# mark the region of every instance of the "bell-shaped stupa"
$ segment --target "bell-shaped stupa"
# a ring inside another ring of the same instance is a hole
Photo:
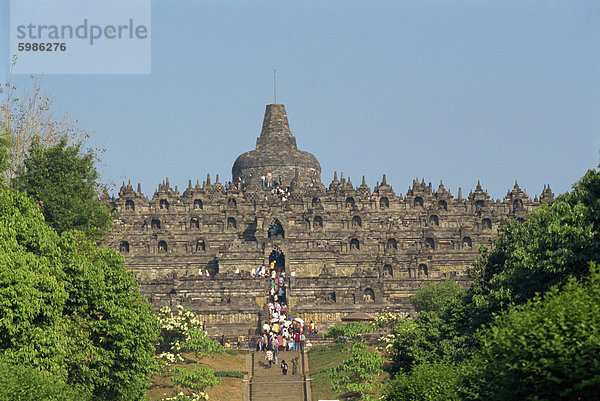
[[[261,134],[256,143],[256,149],[242,154],[236,160],[232,169],[233,183],[240,177],[248,183],[259,181],[261,176],[266,176],[270,171],[274,182],[281,176],[283,185],[289,185],[293,179],[297,176],[297,184],[301,186],[320,185],[321,167],[316,157],[310,153],[298,150],[295,137],[291,133],[284,104],[272,104],[266,106]]]

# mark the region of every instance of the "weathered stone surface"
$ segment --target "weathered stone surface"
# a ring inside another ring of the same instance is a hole
[[[428,184],[415,180],[404,196],[396,194],[384,177],[372,191],[365,183],[355,188],[348,179],[336,175],[327,190],[320,182],[320,166],[314,156],[301,158],[289,129],[283,105],[269,105],[256,150],[239,157],[233,170],[235,175],[246,177],[268,167],[275,175],[282,174],[286,186],[291,184],[291,196],[285,202],[271,195],[271,188],[262,188],[259,183],[244,190],[232,189],[228,191],[217,181],[212,185],[209,176],[203,186],[190,184],[182,195],[171,188],[167,179],[149,199],[129,184],[122,187],[116,199],[108,200],[115,208],[114,227],[108,236],[108,244],[124,254],[128,268],[134,271],[143,292],[156,307],[181,305],[196,311],[210,323],[212,333],[242,334],[257,327],[268,286],[267,281],[250,278],[250,271],[269,264],[269,256],[276,245],[284,252],[287,273],[295,272],[288,291],[289,301],[296,315],[320,322],[323,328],[349,313],[360,311],[375,313],[386,307],[409,314],[411,310],[408,298],[419,288],[429,283],[451,278],[465,282],[467,270],[475,258],[480,245],[490,246],[500,227],[510,221],[524,219],[527,213],[554,197],[549,187],[534,201],[516,184],[503,200],[492,200],[479,183],[465,200],[459,190],[457,199],[440,184],[436,191]],[[269,228],[276,218],[281,223],[285,236],[269,237]],[[292,171],[299,171],[294,182],[285,181]],[[313,174],[317,181],[305,180]]]
[[[320,184],[321,169],[318,160],[312,154],[297,149],[296,141],[291,133],[284,104],[272,104],[266,106],[262,130],[260,136],[257,140],[256,149],[240,155],[235,162],[232,169],[232,179],[235,183],[240,176],[246,183],[260,185],[260,177],[270,172],[276,180],[281,176],[287,187],[294,177],[298,176],[298,185],[315,185]]]

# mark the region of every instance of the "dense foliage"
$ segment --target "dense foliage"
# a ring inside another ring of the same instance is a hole
[[[412,299],[416,309],[421,311],[415,320],[386,319],[389,334],[383,337],[381,347],[392,361],[392,373],[394,378],[386,389],[386,400],[597,400],[600,396],[600,276],[595,265],[600,259],[600,173],[591,169],[574,186],[572,192],[560,196],[550,205],[542,206],[521,223],[514,222],[507,225],[491,250],[483,249],[471,272],[472,283],[466,291],[442,291],[449,283],[420,290]]]
[[[360,322],[349,322],[345,324],[336,325],[329,329],[327,333],[325,333],[324,337],[334,339],[338,342],[342,342],[350,341],[354,342],[359,339],[361,334],[366,333],[372,332],[375,328],[371,325],[366,323]]]
[[[109,209],[99,201],[97,196],[99,188],[97,171],[94,166],[95,157],[93,152],[82,153],[82,144],[68,145],[67,139],[63,138],[55,145],[48,147],[43,146],[37,141],[33,141],[23,165],[19,166],[11,185],[16,189],[24,192],[31,196],[41,208],[47,223],[59,233],[73,229],[81,230],[88,238],[97,240],[101,239],[111,224],[110,213]]]
[[[593,267],[591,276],[581,281],[571,280],[561,289],[554,287],[543,296],[537,296],[525,304],[511,307],[508,312],[497,317],[489,329],[481,333],[482,346],[473,359],[467,378],[473,385],[467,389],[477,397],[488,400],[525,399],[581,400],[586,399],[600,399],[600,271]]]
[[[403,371],[398,372],[396,377],[385,390],[385,399],[392,400],[457,401],[463,399],[459,393],[460,383],[461,377],[456,365],[445,362],[426,362],[424,363],[416,364],[412,370],[408,373]]]
[[[81,133],[66,119],[59,121],[54,119],[50,108],[51,100],[40,93],[39,81],[35,81],[32,91],[19,97],[14,96],[15,87],[7,82],[0,91],[0,183],[0,399],[31,400],[139,400],[145,398],[149,374],[156,366],[154,356],[158,333],[158,323],[147,301],[140,293],[132,274],[125,269],[122,255],[99,245],[111,223],[110,210],[98,201],[98,176],[94,164],[96,157],[93,151],[84,151],[81,140],[87,135]]]
[[[80,395],[70,387],[60,378],[40,371],[30,366],[26,365],[13,364],[0,361],[0,391],[1,399],[5,401],[21,401],[25,400],[48,401],[77,401],[82,399]]]
[[[368,393],[380,384],[376,378],[383,373],[382,367],[384,360],[378,352],[369,350],[363,341],[358,341],[349,346],[350,357],[346,359],[340,364],[332,367],[330,376],[332,381],[332,386],[333,390],[339,393],[344,392],[350,392],[349,397],[353,393],[361,396],[364,401],[373,397]]]
[[[380,353],[369,349],[361,335],[374,331],[374,325],[358,322],[350,322],[345,324],[333,326],[323,337],[335,339],[342,352],[349,354],[348,358],[344,359],[341,363],[331,367],[330,376],[333,391],[337,393],[345,393],[346,399],[361,399],[366,400],[373,399],[372,390],[380,385],[376,378],[384,372],[381,368],[384,361]]]
[[[450,280],[435,284],[430,285],[422,289],[413,295],[410,300],[411,303],[417,312],[438,312],[447,307],[449,302],[453,302],[454,299],[458,297],[463,293],[463,289],[455,282]]]
[[[156,320],[147,301],[140,293],[132,274],[124,268],[122,256],[111,250],[97,246],[77,232],[65,232],[60,236],[46,224],[40,210],[23,194],[13,190],[0,190],[0,347],[6,362],[30,366],[54,376],[78,391],[80,399],[105,400],[134,400],[143,398],[147,385],[147,375],[151,369],[158,334]]]
[[[571,277],[581,277],[589,274],[589,261],[600,261],[600,173],[590,169],[574,186],[572,192],[559,196],[551,206],[544,206],[529,215],[524,223],[513,222],[507,226],[491,251],[482,253],[474,265],[472,276],[474,280],[468,292],[467,303],[471,317],[467,322],[473,330],[490,322],[493,313],[504,311],[512,304],[522,304],[533,298],[535,294],[545,292],[554,286],[561,286]]]

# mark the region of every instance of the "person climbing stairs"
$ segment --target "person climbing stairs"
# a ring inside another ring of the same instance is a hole
[[[287,401],[303,401],[307,400],[305,392],[305,374],[304,359],[299,351],[283,351],[279,353],[278,363],[269,368],[264,352],[253,352],[251,356],[252,359],[250,377],[249,381],[250,385],[250,401],[265,401],[283,398]],[[281,365],[284,360],[288,366],[287,376],[282,374]],[[293,374],[294,359],[298,358],[296,374]]]

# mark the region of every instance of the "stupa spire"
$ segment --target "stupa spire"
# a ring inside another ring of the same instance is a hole
[[[320,178],[321,168],[315,156],[307,152],[298,150],[295,137],[291,133],[284,104],[271,104],[266,106],[261,133],[256,142],[256,148],[240,155],[236,160],[232,168],[232,180],[237,181],[239,176],[249,184],[252,180],[251,176],[256,179],[271,172],[274,178],[281,176],[286,177],[286,182],[294,176],[296,168],[298,170],[302,186],[320,184]]]
[[[288,119],[284,104],[271,104],[266,106],[263,122],[262,130],[259,138],[257,139],[256,150],[265,150],[271,148],[288,148],[297,149],[296,141],[291,132],[289,126]]]

